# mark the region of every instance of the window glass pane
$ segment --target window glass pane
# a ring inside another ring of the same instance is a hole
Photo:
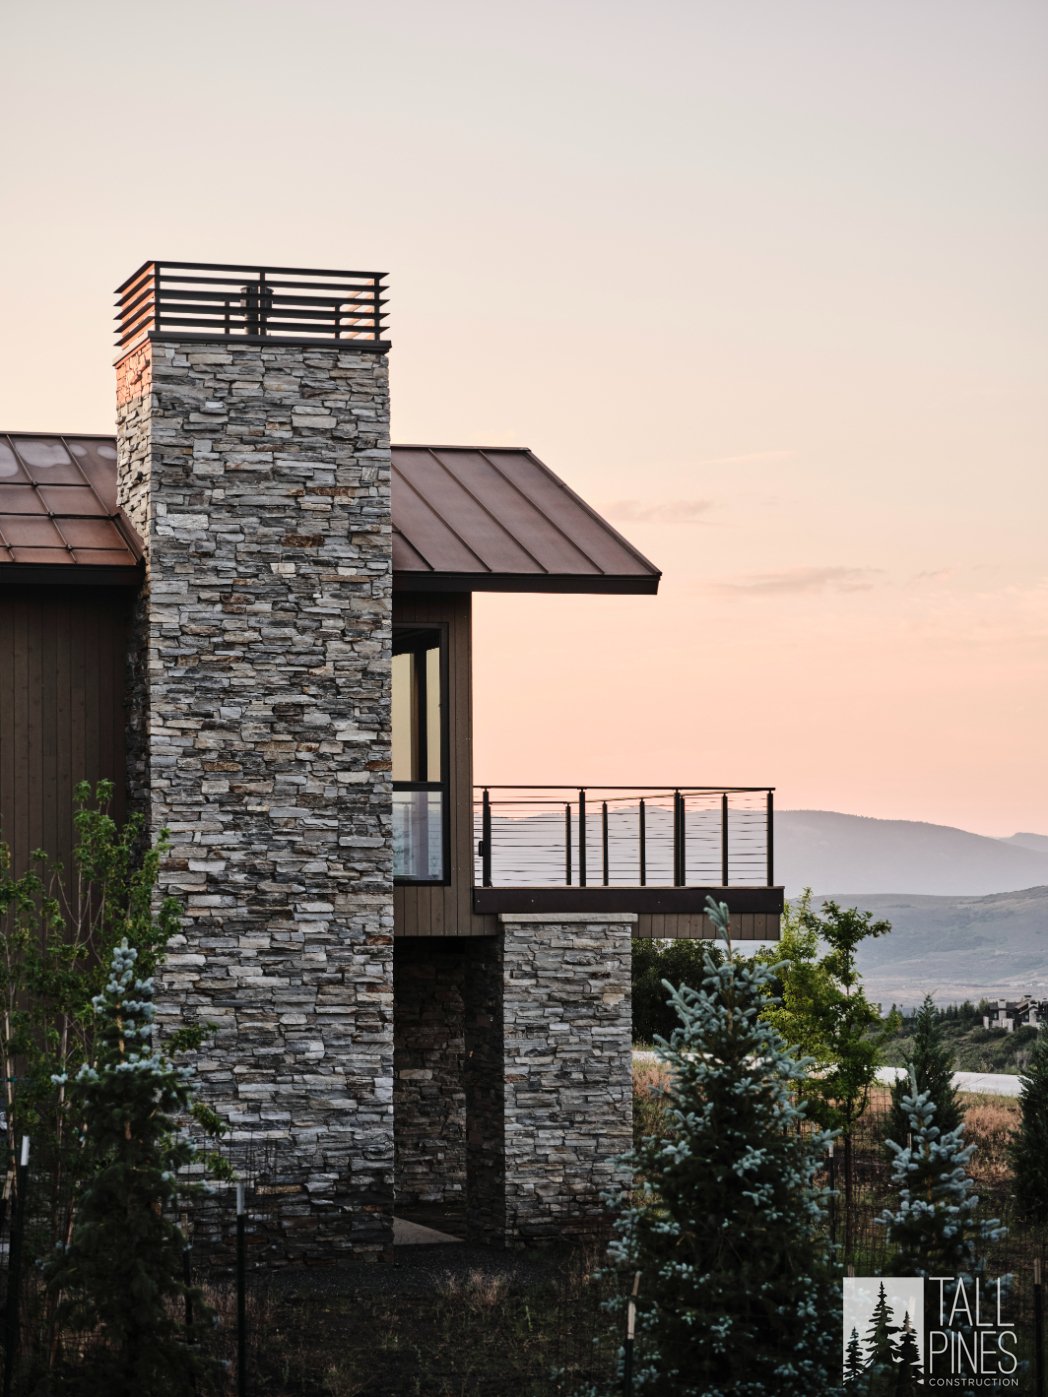
[[[408,781],[415,779],[413,771],[413,756],[414,750],[412,712],[413,678],[413,657],[411,653],[394,654],[393,661],[392,711],[392,747],[393,779]]]
[[[393,820],[394,850],[394,877],[401,878],[440,880],[443,876],[443,793],[439,791],[394,791]]]
[[[426,676],[426,710],[425,719],[427,731],[426,751],[428,769],[423,778],[432,781],[440,781],[443,777],[442,767],[440,653],[439,643],[425,652]]]

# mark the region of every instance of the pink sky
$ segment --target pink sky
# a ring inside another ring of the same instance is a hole
[[[350,0],[188,0],[176,7],[50,0],[4,17],[0,426],[25,430],[112,431],[111,290],[146,257],[378,268],[390,271],[394,440],[527,444],[665,570],[659,598],[482,597],[477,600],[477,776],[488,781],[774,783],[781,805],[930,820],[995,834],[1048,829],[1047,279],[1048,11],[1038,0],[823,0],[684,0],[364,5]]]

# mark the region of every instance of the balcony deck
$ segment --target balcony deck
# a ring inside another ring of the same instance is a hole
[[[735,933],[739,939],[777,939],[785,894],[774,882],[773,793],[771,788],[683,786],[611,787],[490,786],[477,788],[474,811],[475,857],[473,907],[475,914],[625,912],[638,914],[636,936],[701,937],[710,935],[704,908],[709,894],[729,904]]]

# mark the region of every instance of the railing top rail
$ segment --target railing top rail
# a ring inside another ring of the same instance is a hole
[[[643,785],[592,785],[585,783],[568,784],[556,783],[507,784],[475,783],[473,790],[478,791],[493,791],[528,790],[585,792],[602,791],[661,793],[671,795],[675,792],[682,794],[712,793],[716,794],[749,793],[762,793],[773,792],[777,787],[766,786],[694,785],[676,782],[672,783],[651,783]]]

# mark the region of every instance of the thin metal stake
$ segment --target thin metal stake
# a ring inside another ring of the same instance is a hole
[[[1044,1301],[1040,1258],[1035,1258],[1034,1263],[1034,1341],[1035,1397],[1044,1397],[1045,1391],[1044,1316]]]
[[[248,1388],[247,1384],[246,1249],[244,1198],[244,1181],[238,1181],[236,1185],[236,1294],[237,1314],[237,1397],[247,1397]]]
[[[183,1280],[185,1288],[184,1303],[184,1324],[187,1346],[195,1345],[193,1300],[192,1291],[192,1245],[186,1238],[182,1247]],[[192,1374],[190,1378],[191,1393],[196,1394],[197,1390],[196,1375]],[[184,1220],[183,1229],[185,1233],[186,1224]]]
[[[8,1278],[4,1350],[5,1354],[3,1397],[11,1397],[20,1344],[20,1293],[24,1229],[27,1210],[27,1188],[30,1139],[23,1135],[20,1160],[16,1176],[16,1187],[12,1210],[12,1225],[9,1246]]]
[[[634,1277],[631,1293],[627,1302],[627,1323],[624,1349],[623,1388],[624,1397],[632,1397],[633,1387],[633,1352],[635,1339],[636,1303],[642,1273],[638,1271]]]
[[[828,1182],[830,1194],[828,1203],[831,1238],[832,1245],[836,1246],[837,1238],[837,1210],[836,1187],[836,1162],[833,1140],[828,1143]]]

